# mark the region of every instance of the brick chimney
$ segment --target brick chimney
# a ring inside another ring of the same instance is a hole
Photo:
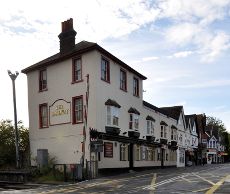
[[[60,43],[60,53],[63,54],[64,54],[73,50],[75,46],[75,37],[77,33],[76,32],[73,28],[73,20],[71,17],[69,20],[62,22],[62,31],[59,35]]]

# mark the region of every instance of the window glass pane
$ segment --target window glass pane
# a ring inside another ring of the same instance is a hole
[[[82,98],[75,98],[74,101],[74,111],[75,115],[74,113],[75,119],[74,117],[75,121],[73,122],[82,122],[83,120],[83,102]]]
[[[107,106],[107,125],[111,125],[111,107],[109,106]]]
[[[150,134],[150,122],[151,121],[147,120],[147,134]]]

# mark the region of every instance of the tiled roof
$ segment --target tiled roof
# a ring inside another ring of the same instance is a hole
[[[176,119],[174,120],[178,120],[180,116],[181,112],[183,108],[183,106],[175,106],[171,107],[161,107],[160,109],[166,112],[170,117]]]
[[[140,78],[144,80],[147,79],[146,77],[135,70],[119,59],[107,51],[96,43],[85,41],[81,41],[75,45],[75,48],[71,51],[64,54],[62,54],[58,53],[43,60],[37,63],[22,70],[22,73],[27,73],[38,69],[43,68],[56,63],[70,58],[93,50],[97,50],[99,51],[106,56],[120,65],[124,68],[135,74]]]
[[[159,108],[145,101],[143,101],[143,105],[153,110],[162,114],[166,116],[170,116],[163,110],[162,110]]]

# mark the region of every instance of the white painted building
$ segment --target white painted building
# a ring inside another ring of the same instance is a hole
[[[147,102],[143,101],[143,81],[147,78],[95,43],[84,41],[75,44],[75,37],[76,33],[73,28],[72,18],[62,23],[62,31],[59,36],[60,40],[60,52],[29,67],[21,71],[27,75],[28,85],[28,97],[29,119],[30,143],[32,158],[36,158],[38,150],[48,150],[50,157],[55,157],[58,164],[72,164],[81,163],[87,161],[98,161],[98,169],[119,168],[151,167],[156,166],[176,166],[181,167],[185,166],[185,131],[186,127],[183,107],[175,108],[180,111],[174,115],[163,108],[159,108]],[[36,166],[36,161],[32,160],[32,164]]]

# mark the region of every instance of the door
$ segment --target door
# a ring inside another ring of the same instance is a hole
[[[165,154],[165,149],[161,148],[161,168],[165,167],[164,166]]]
[[[129,148],[129,168],[132,169],[133,169],[133,143],[130,143]]]

